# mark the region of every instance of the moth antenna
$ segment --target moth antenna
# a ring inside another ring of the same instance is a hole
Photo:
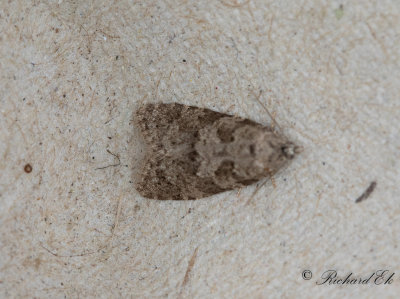
[[[276,121],[274,117],[269,111],[265,105],[260,101],[260,97],[261,97],[263,91],[261,89],[260,92],[258,96],[255,95],[253,91],[253,93],[257,102],[259,103],[262,108],[266,111],[273,123],[273,129],[276,126],[282,133],[282,129]]]
[[[247,201],[245,205],[249,205],[252,200],[254,197],[258,192],[268,181],[269,180],[263,180],[265,181],[261,183],[262,184],[256,186],[255,189]]]
[[[277,186],[276,187],[276,182],[272,172],[271,172],[269,168],[265,168],[265,169],[269,176],[271,180],[272,184],[274,188],[275,190]]]

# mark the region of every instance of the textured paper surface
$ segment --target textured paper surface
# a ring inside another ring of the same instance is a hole
[[[0,10],[0,298],[155,297],[209,298],[322,297],[394,298],[400,291],[399,247],[400,229],[399,178],[400,120],[400,5],[398,1],[290,1],[222,1],[117,1],[1,1]],[[303,154],[275,177],[275,188],[271,181],[262,186],[245,188],[238,192],[229,192],[204,200],[181,202],[145,200],[136,193],[132,180],[133,166],[140,156],[132,120],[133,112],[139,103],[153,101],[179,102],[233,114],[267,124],[271,122],[261,103],[272,113],[288,138],[304,148]],[[343,276],[352,271],[357,277],[366,276],[379,269],[396,272],[392,285],[344,286],[316,286],[317,278],[327,269],[335,269]],[[374,192],[360,204],[354,202],[374,180],[378,183]],[[313,272],[312,280],[302,280],[302,272],[307,269]],[[23,171],[27,162],[33,167],[30,173]]]

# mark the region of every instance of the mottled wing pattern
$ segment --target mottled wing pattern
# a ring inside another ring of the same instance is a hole
[[[199,178],[196,174],[200,163],[197,159],[197,154],[193,146],[198,139],[198,131],[206,126],[211,125],[217,120],[227,115],[207,109],[198,108],[175,103],[168,104],[163,103],[159,104],[147,104],[139,108],[136,113],[136,120],[148,146],[148,152],[137,182],[137,189],[144,197],[158,199],[194,199],[209,196],[226,190],[217,186],[211,178]]]
[[[163,143],[168,139],[170,141],[182,138],[181,134],[193,134],[203,127],[212,124],[216,120],[227,115],[207,109],[184,105],[176,103],[156,103],[158,104],[149,103],[141,106],[136,112],[135,119],[147,143],[152,146],[156,145],[167,145]]]

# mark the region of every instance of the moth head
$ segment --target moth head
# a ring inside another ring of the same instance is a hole
[[[289,141],[285,138],[275,134],[269,131],[260,132],[258,137],[255,141],[253,145],[254,155],[254,160],[253,165],[261,171],[262,168],[263,173],[267,172],[270,174],[274,173],[285,164],[288,160],[292,160],[296,155],[301,152],[302,148]]]
[[[296,154],[300,153],[302,151],[302,147],[296,145],[291,142],[288,142],[282,146],[281,147],[282,154],[288,159],[292,159],[294,158]]]

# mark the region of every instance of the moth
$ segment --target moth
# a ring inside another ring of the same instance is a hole
[[[136,110],[134,118],[137,126],[142,134],[147,147],[144,159],[138,174],[136,189],[143,197],[161,200],[192,200],[206,197],[226,191],[250,185],[265,177],[271,176],[299,152],[299,147],[270,128],[248,119],[222,113],[207,109],[175,103],[152,103],[143,105]]]

